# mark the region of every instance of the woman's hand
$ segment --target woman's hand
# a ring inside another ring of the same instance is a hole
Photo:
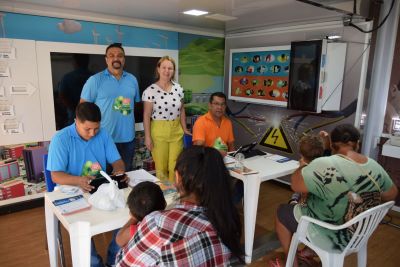
[[[152,151],[153,147],[153,145],[151,137],[145,137],[145,142],[146,148],[150,151]]]
[[[189,130],[185,129],[183,129],[185,135],[193,136],[192,135],[192,134]]]

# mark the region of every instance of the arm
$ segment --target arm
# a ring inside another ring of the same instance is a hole
[[[137,224],[138,221],[137,221],[135,217],[131,217],[128,221],[118,232],[116,236],[116,243],[121,247],[125,246],[129,241],[131,239],[130,230],[130,226],[133,224]]]
[[[151,115],[153,108],[153,104],[152,102],[144,101],[143,123],[144,127],[145,137],[145,144],[148,150],[152,152],[153,146],[151,135],[151,126],[150,128]]]
[[[228,148],[228,152],[234,151],[235,150],[234,141],[230,142],[227,143]]]
[[[112,163],[111,164],[113,168],[113,173],[114,175],[123,174],[125,173],[125,167],[124,163],[122,159],[120,159]]]
[[[90,176],[77,176],[71,175],[61,171],[52,171],[51,174],[53,182],[58,183],[56,184],[66,185],[79,186],[84,192],[88,192],[92,190],[94,187],[90,185],[90,181],[94,178]]]
[[[191,135],[193,135],[189,132],[191,131],[188,131],[186,123],[186,117],[184,103],[182,98],[181,103],[180,118],[180,122],[183,130],[184,132],[184,134]]]
[[[196,140],[198,141],[194,141],[193,144],[193,145],[204,146],[205,145],[205,141],[203,140]]]
[[[398,193],[398,190],[396,185],[394,184],[386,191],[381,193],[382,202],[385,202],[390,201],[395,199]]]
[[[291,179],[291,187],[294,192],[304,193],[308,193],[308,190],[304,182],[304,179],[302,175],[302,168],[307,165],[302,165],[300,162],[300,165],[298,169],[292,174]]]
[[[80,102],[78,103],[82,103],[87,101],[86,100],[82,98],[80,98]]]

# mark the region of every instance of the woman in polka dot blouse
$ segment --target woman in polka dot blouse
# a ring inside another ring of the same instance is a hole
[[[144,114],[143,118],[145,134],[145,145],[151,152],[156,168],[156,176],[160,179],[174,182],[174,171],[176,160],[183,148],[183,133],[190,134],[186,127],[186,118],[183,100],[184,96],[182,87],[178,83],[174,82],[175,72],[175,60],[168,56],[164,56],[158,61],[156,69],[156,82],[148,87],[143,93],[142,100],[144,103]]]

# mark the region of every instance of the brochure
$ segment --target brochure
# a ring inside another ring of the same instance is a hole
[[[91,208],[91,206],[88,202],[83,196],[84,195],[78,195],[70,197],[69,197],[53,201],[53,203],[63,215],[68,215],[76,213],[82,211],[87,210]]]

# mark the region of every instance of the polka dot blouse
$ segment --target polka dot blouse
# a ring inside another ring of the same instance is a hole
[[[153,84],[148,87],[143,93],[142,97],[142,101],[153,102],[153,108],[151,116],[152,120],[174,120],[180,117],[181,105],[181,101],[184,96],[182,87],[178,83],[173,83],[172,86],[171,91],[168,93],[162,90],[157,84]]]

